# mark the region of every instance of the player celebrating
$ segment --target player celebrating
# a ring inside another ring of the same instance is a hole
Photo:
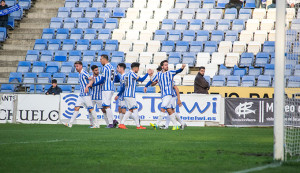
[[[141,126],[139,122],[138,107],[135,96],[136,83],[139,81],[143,82],[150,74],[150,77],[153,73],[153,71],[149,69],[147,74],[144,77],[140,78],[137,75],[139,68],[140,64],[136,62],[135,62],[131,64],[131,71],[122,76],[121,83],[122,83],[121,90],[117,96],[115,98],[116,101],[124,92],[123,98],[124,97],[125,102],[126,106],[129,111],[126,112],[119,126],[119,128],[123,129],[127,129],[125,125],[124,124],[127,119],[132,115],[137,127],[137,129],[146,129],[146,128]]]
[[[182,72],[186,65],[184,63],[181,68],[177,70],[168,71],[168,62],[169,61],[165,60],[160,63],[161,68],[162,66],[162,71],[157,73],[153,78],[153,79],[148,82],[144,89],[144,93],[145,92],[147,91],[147,87],[151,85],[152,83],[157,81],[160,87],[162,96],[161,112],[163,112],[167,111],[170,116],[170,120],[171,120],[173,124],[173,129],[171,130],[178,130],[179,128],[175,119],[175,113],[171,106],[172,106],[171,103],[173,91],[173,79],[175,75],[181,72]],[[149,124],[152,126],[156,129],[162,120],[163,116],[161,113],[156,124]]]
[[[75,110],[69,122],[64,125],[71,128],[74,121],[78,115],[79,113],[79,109],[83,106],[85,106],[88,110],[90,114],[91,120],[90,118],[91,122],[92,128],[98,128],[100,127],[97,122],[97,116],[95,111],[93,107],[93,105],[90,94],[90,89],[89,91],[88,85],[90,85],[93,83],[92,76],[90,76],[88,72],[83,69],[81,61],[76,61],[75,64],[76,71],[79,72],[80,93],[80,94],[75,105]]]
[[[119,106],[119,112],[120,122],[121,122],[126,112],[126,105],[123,97],[124,93],[122,94],[118,97],[119,102],[118,100]],[[125,74],[126,64],[122,63],[119,63],[117,67],[117,72],[121,75],[117,78],[116,78],[115,82],[120,82],[120,86],[124,85],[123,84],[123,81],[121,80]]]

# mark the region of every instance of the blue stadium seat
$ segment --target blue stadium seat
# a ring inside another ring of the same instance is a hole
[[[41,56],[40,61],[45,61],[43,62],[51,61],[52,61],[52,60],[54,56],[53,57],[54,52],[49,50],[42,50],[41,52]]]
[[[119,63],[124,62],[124,52],[116,51],[114,52],[112,52],[111,61],[112,62]]]
[[[219,42],[224,40],[224,31],[220,31],[216,30],[214,31],[212,31],[211,37],[211,41],[214,41]]]
[[[161,27],[161,30],[172,30],[174,27],[175,21],[172,19],[163,19]]]
[[[62,50],[68,50],[66,51],[74,50],[75,44],[75,40],[71,39],[67,40],[63,40]]]
[[[182,41],[194,41],[195,37],[195,31],[191,30],[187,30],[183,31],[183,36]]]
[[[219,69],[219,73],[217,74],[224,76],[228,76],[232,74],[233,70],[233,68],[228,68],[222,64],[221,64]]]
[[[136,92],[139,93],[144,93],[144,87],[136,87]],[[155,93],[155,87],[148,87],[147,92],[148,93]]]
[[[198,19],[191,19],[190,21],[189,30],[201,30],[202,28],[202,20]]]
[[[118,20],[115,18],[108,18],[107,20],[106,18],[106,23],[105,28],[108,29],[116,29],[118,26]]]
[[[255,77],[253,76],[244,76],[243,75],[242,80],[241,86],[246,87],[251,87],[255,86]]]
[[[91,28],[100,29],[102,29],[104,27],[105,21],[103,18],[93,18],[92,23],[92,24]]]
[[[290,76],[288,80],[287,87],[291,88],[295,88],[295,87],[299,88],[300,86],[300,77],[298,76]]]
[[[105,50],[108,51],[117,51],[118,49],[118,40],[108,40],[106,41]]]
[[[98,50],[102,50],[103,48],[103,41],[101,40],[91,40],[91,43],[90,50],[94,50],[97,51]]]
[[[66,0],[65,3],[65,7],[76,7],[77,5],[77,0]]]
[[[300,65],[298,64],[299,65],[295,65],[294,76],[300,76]]]
[[[203,7],[201,8],[206,8],[211,9],[215,7],[215,0],[203,0]]]
[[[27,61],[19,61],[18,65],[17,72],[24,73],[29,72],[31,67],[31,62]]]
[[[265,41],[263,47],[263,52],[265,52],[270,53],[275,52],[275,42],[273,41]]]
[[[217,3],[217,8],[225,8],[225,5],[230,2],[228,1],[230,0],[218,0]]]
[[[189,47],[189,42],[187,41],[178,41],[176,44],[176,46],[175,51],[178,52],[187,52]]]
[[[47,62],[47,66],[45,72],[50,73],[56,73],[60,70],[59,69],[60,66],[58,62]]]
[[[118,0],[107,0],[106,5],[107,8],[114,8],[118,6]]]
[[[179,19],[177,20],[176,21],[175,30],[186,30],[188,26],[188,20],[184,19]]]
[[[107,55],[109,59],[111,56],[111,52],[109,51],[98,51],[98,53],[99,59],[101,55]]]
[[[175,19],[173,20],[178,19],[180,18],[181,10],[179,9],[170,9],[168,13],[168,19]]]
[[[30,85],[29,90],[30,93],[40,93],[38,94],[44,93],[44,89],[43,85]]]
[[[9,83],[21,83],[22,81],[22,73],[15,72],[11,72],[9,76]]]
[[[51,83],[51,73],[39,73],[38,77],[37,78],[37,83]]]
[[[65,83],[66,75],[65,73],[54,73],[53,75],[53,79],[56,79],[58,84],[63,83]]]
[[[293,45],[293,53],[295,54],[299,54],[300,52],[300,42],[294,42]]]
[[[74,72],[74,63],[72,62],[62,62],[61,68],[60,71],[61,73],[68,74]]]
[[[257,52],[255,63],[255,67],[264,67],[267,63],[268,65],[270,55],[268,54],[270,53],[259,52],[258,54]]]
[[[238,31],[227,31],[225,35],[225,41],[232,41],[233,42],[238,40]]]
[[[112,12],[112,17],[117,18],[124,18],[125,16],[125,9],[123,8],[114,8]]]
[[[80,93],[80,85],[75,85],[74,93]]]
[[[64,24],[63,28],[71,29],[76,27],[76,19],[74,18],[65,18],[64,20]]]
[[[68,18],[70,14],[70,8],[66,7],[60,7],[58,10],[58,12],[57,17],[62,18]]]
[[[232,30],[234,31],[238,31],[239,32],[245,29],[245,20],[241,19],[235,19],[234,21],[233,19]]]
[[[86,18],[93,18],[97,17],[98,9],[96,8],[86,8],[85,17]]]
[[[201,30],[197,31],[197,34],[196,41],[208,41],[209,35],[209,31],[204,30]]]
[[[181,31],[177,30],[171,30],[170,29],[169,34],[168,40],[171,41],[177,41],[181,40]]]
[[[95,30],[97,29],[86,29],[84,33],[84,37],[82,38],[92,40],[96,38],[97,31]]]
[[[132,0],[120,0],[120,2],[119,7],[122,8],[127,8],[125,9],[132,7]]]
[[[243,8],[255,8],[256,7],[255,4],[255,0],[245,0],[245,7]]]
[[[188,8],[198,9],[201,8],[201,4],[202,0],[189,0],[189,4]]]
[[[99,31],[98,39],[105,40],[112,38],[111,37],[111,30],[109,29],[103,29]]]
[[[217,26],[218,30],[223,31],[228,31],[230,27],[230,20],[226,19],[222,19],[218,21],[218,28]]]
[[[79,18],[78,21],[77,28],[84,29],[86,29],[90,27],[90,19],[88,18]]]
[[[15,5],[17,3],[16,0],[6,0],[5,2],[8,7]]]
[[[47,46],[47,42],[49,42],[45,39],[36,39],[35,41],[34,50],[46,50]]]
[[[54,29],[61,28],[63,24],[63,19],[61,18],[51,18],[50,24],[50,28],[56,28]]]
[[[6,40],[7,32],[5,27],[0,27],[0,41],[3,42]]]
[[[225,76],[214,76],[212,80],[212,86],[225,86]]]
[[[210,86],[211,84],[210,76],[204,76],[205,80],[209,83]]]
[[[204,19],[204,23],[203,30],[205,30],[212,31],[216,29],[216,20],[210,19],[206,19],[205,21]]]
[[[183,53],[182,58],[182,64],[187,64],[189,67],[193,67],[195,64],[196,57],[195,53],[191,52],[185,52],[187,53]]]
[[[174,50],[175,46],[175,45],[174,41],[163,41],[162,44],[161,51],[164,52],[172,52]]]
[[[83,51],[83,55],[82,60],[83,61],[89,64],[94,61],[95,61],[96,53],[96,51]]]
[[[109,8],[102,8],[100,9],[99,18],[104,18],[104,19],[112,17],[111,16],[112,10]]]
[[[71,17],[74,18],[79,18],[83,17],[84,9],[80,7],[74,7],[76,8],[72,8]]]
[[[37,73],[24,73],[23,83],[36,83],[37,75]]]
[[[77,40],[82,38],[83,34],[83,29],[80,29],[74,28],[72,29],[71,30],[70,39],[72,39]]]
[[[68,61],[73,62],[82,60],[81,59],[81,51],[69,51],[69,57]]]
[[[259,77],[258,75],[257,86],[260,87],[270,87],[271,86],[271,82],[272,80],[271,76],[265,75],[260,75]]]
[[[70,85],[61,85],[60,88],[62,89],[62,93],[72,93],[72,86]]]
[[[188,0],[176,0],[175,4],[175,8],[186,8],[188,3]]]
[[[91,2],[91,0],[80,0],[78,6],[84,8],[86,8],[90,6]]]
[[[228,76],[227,79],[227,85],[225,86],[234,87],[240,86],[240,82],[241,80],[240,76]]]
[[[41,53],[37,50],[28,50],[26,56],[25,60],[28,61],[32,61],[30,62],[37,61],[38,61],[39,57],[39,53]]]
[[[163,30],[157,30],[155,31],[154,40],[162,41],[166,40],[167,35],[167,31]]]
[[[226,9],[225,12],[224,19],[228,19],[232,21],[233,20],[237,18],[237,9],[235,8],[229,8],[231,9]]]
[[[193,41],[191,42],[190,43],[190,50],[188,51],[193,52],[202,52],[203,48],[203,42],[199,41]]]
[[[240,9],[239,14],[239,19],[247,20],[251,18],[252,14],[252,10],[251,9],[247,9],[244,8]]]
[[[55,51],[54,61],[59,61],[63,62],[67,61],[67,51]]]
[[[42,39],[53,39],[55,35],[55,29],[51,28],[45,28],[44,30],[43,28]]]
[[[57,39],[53,39],[49,40],[48,46],[48,50],[60,50],[61,44],[61,40]]]
[[[92,7],[97,8],[102,8],[105,2],[105,0],[93,0]]]
[[[243,77],[245,74],[246,76],[247,70],[246,68],[240,68],[235,65],[233,69],[233,74],[234,76],[238,76]]]
[[[218,45],[217,42],[213,41],[208,41],[206,42],[205,43],[204,52],[207,52],[211,54],[214,52],[218,51],[217,50]]]
[[[57,28],[56,39],[62,39],[60,40],[67,39],[68,39],[69,35],[69,29],[61,28],[59,28],[58,30]]]
[[[287,43],[292,42],[292,43],[296,42],[297,38],[298,37],[294,37],[298,34],[296,30],[287,30],[286,33],[286,41]]]
[[[23,17],[23,9],[21,6],[21,9],[17,11],[15,11],[11,13],[10,12],[10,17],[13,17],[15,21],[16,20],[21,20]]]
[[[274,76],[275,72],[274,68],[274,64],[266,64],[265,67],[264,71],[264,75],[267,75]]]
[[[243,53],[241,54],[240,63],[240,67],[245,67],[252,66],[254,59],[254,54],[252,53]]]
[[[89,46],[89,40],[85,39],[79,39],[81,40],[77,40],[77,43],[76,50],[84,51],[82,50],[88,50]]]
[[[292,76],[293,64],[286,64],[285,67],[285,78],[290,78],[288,77]]]
[[[263,74],[262,73],[262,68],[256,68],[252,66],[249,67],[248,75],[251,76],[255,76],[256,79],[259,75]]]
[[[1,93],[3,93],[14,92],[15,90],[15,85],[11,84],[1,84]]]
[[[50,88],[52,85],[48,84],[50,85],[45,85],[44,87],[44,91],[47,92]]]
[[[181,59],[181,53],[177,52],[170,52],[168,60],[169,64],[174,64],[175,65],[180,63]]]
[[[211,9],[210,12],[210,19],[219,20],[223,18],[223,13],[222,9]]]

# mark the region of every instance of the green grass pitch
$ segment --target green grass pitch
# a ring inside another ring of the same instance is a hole
[[[235,128],[213,127],[189,127],[184,130],[175,131],[167,130],[155,130],[149,127],[147,130],[136,130],[133,126],[126,130],[118,129],[88,129],[87,126],[74,125],[73,128],[68,128],[61,125],[44,125],[0,124],[0,172],[110,172],[186,172],[230,172],[242,170],[265,165],[273,162],[273,128]],[[292,163],[271,169],[267,169],[260,172],[299,172],[300,168],[300,163]]]

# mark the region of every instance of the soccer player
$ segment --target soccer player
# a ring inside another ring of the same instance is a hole
[[[75,64],[76,71],[79,72],[80,93],[80,94],[75,105],[75,110],[69,122],[64,125],[71,128],[74,121],[78,115],[79,113],[80,108],[84,106],[88,109],[92,121],[90,122],[92,126],[92,128],[100,128],[100,127],[97,122],[97,116],[95,111],[93,107],[93,104],[91,98],[90,91],[88,87],[89,84],[90,86],[93,82],[92,77],[88,72],[83,69],[81,61],[76,61]]]
[[[117,123],[117,122],[113,120],[113,113],[110,107],[111,105],[111,101],[115,88],[114,84],[115,76],[115,70],[113,66],[109,63],[108,56],[106,55],[101,55],[100,61],[103,66],[103,72],[102,79],[98,82],[94,83],[93,86],[95,86],[103,84],[102,99],[102,105],[103,109],[102,109],[104,116],[106,116],[108,120],[109,126],[108,124],[107,128],[114,128],[113,122]]]
[[[117,109],[119,109],[119,113],[120,121],[121,122],[126,112],[126,105],[123,97],[124,93],[122,94],[118,97],[119,108]],[[121,80],[125,74],[126,64],[122,63],[119,63],[117,67],[117,72],[121,75],[117,78],[116,78],[115,82],[120,82],[120,86],[124,85],[123,84],[123,81]]]
[[[179,128],[175,119],[174,109],[172,109],[171,104],[172,96],[174,88],[173,87],[173,79],[175,75],[181,72],[182,72],[186,65],[184,63],[181,68],[177,70],[168,71],[168,62],[169,61],[165,60],[160,63],[161,68],[162,66],[162,71],[157,73],[147,84],[144,89],[144,93],[145,92],[147,91],[147,87],[151,85],[152,83],[157,81],[160,87],[162,96],[161,112],[158,119],[156,124],[151,124],[153,123],[149,124],[156,129],[157,129],[163,118],[163,115],[166,110],[170,116],[170,120],[171,120],[173,124],[173,129],[171,130],[178,130]]]
[[[131,71],[122,76],[121,83],[122,83],[121,90],[117,96],[115,98],[116,101],[124,92],[123,98],[124,97],[125,102],[126,106],[129,111],[126,112],[119,126],[119,128],[123,129],[127,129],[125,125],[124,124],[127,119],[132,115],[137,127],[137,129],[146,129],[146,128],[141,126],[139,122],[138,107],[135,96],[135,92],[136,86],[137,81],[143,82],[148,76],[148,75],[152,76],[153,72],[150,68],[147,73],[144,77],[140,78],[137,74],[138,73],[140,64],[136,62],[135,62],[131,64]]]

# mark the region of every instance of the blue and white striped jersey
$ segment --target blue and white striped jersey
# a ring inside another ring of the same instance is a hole
[[[120,76],[120,86],[121,88],[124,84],[125,87],[125,81],[123,80],[123,76],[124,77],[126,73],[125,73],[121,75]],[[124,99],[124,91],[119,97],[119,101],[123,101]]]
[[[102,100],[102,85],[96,85],[98,86],[93,86],[91,90],[91,94],[92,100]],[[95,83],[100,81],[102,77],[101,75],[95,77],[94,75],[95,81]]]
[[[178,69],[177,71],[173,70],[172,70],[162,73],[164,72],[159,72],[152,78],[152,82],[154,82],[158,81],[159,86],[160,86],[162,97],[164,97],[168,95],[173,95],[173,80],[174,76],[178,73]]]
[[[86,87],[89,82],[89,79],[87,79],[91,76],[87,71],[86,72],[83,68],[79,74],[80,91],[80,96],[89,96],[90,94],[90,89],[88,93],[85,93],[84,91]]]
[[[103,91],[115,91],[114,81],[115,75],[115,70],[113,66],[109,63],[105,65],[103,69],[103,76],[105,77],[105,81],[103,85]]]
[[[137,74],[132,71],[129,71],[129,72],[125,74],[122,78],[122,79],[124,82],[125,86],[125,90],[123,96],[126,97],[130,97],[135,98],[135,96],[136,84],[139,77],[138,78]]]
[[[176,91],[174,87],[175,85],[175,81],[173,81],[172,84],[173,92],[172,97],[177,97],[177,95]]]

